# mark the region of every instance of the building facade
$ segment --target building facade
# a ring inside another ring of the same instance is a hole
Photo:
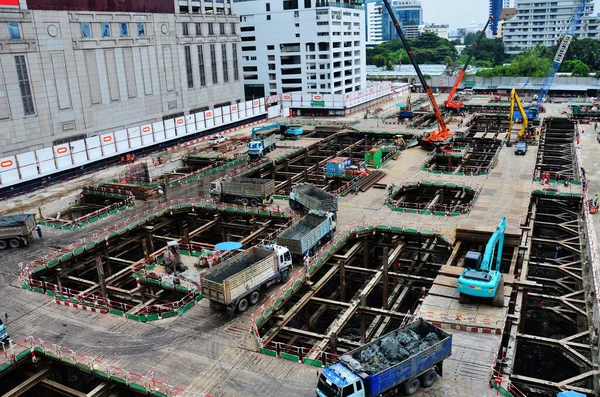
[[[384,7],[381,1],[377,1],[375,2],[369,2],[365,4],[366,27],[365,31],[366,37],[366,46],[372,46],[377,45],[383,42],[382,29],[382,13],[387,11],[383,10],[380,13],[380,7]]]
[[[397,0],[392,1],[391,5],[404,33],[407,38],[414,38],[419,36],[419,25],[423,25],[423,12],[420,0]],[[399,38],[392,21],[385,9],[382,15],[382,35],[383,41],[388,41]]]
[[[206,110],[243,100],[239,19],[233,15],[231,3],[190,0],[134,0],[123,2],[104,0],[20,0],[19,7],[0,7],[0,157],[99,135],[106,131],[112,131]]]
[[[502,3],[502,8],[514,8],[515,4],[515,0],[503,0]]]
[[[515,15],[503,24],[502,34],[505,46],[509,52],[517,52],[524,49],[534,48],[538,45],[547,46],[555,45],[567,28],[572,16],[580,2],[579,0],[556,0],[550,3],[545,0],[516,0],[516,10]],[[587,2],[582,25],[577,29],[576,36],[582,38],[588,38],[600,39],[599,21],[598,17],[592,16],[593,8],[593,2]]]
[[[246,99],[255,98],[278,93],[303,92],[309,94],[339,94],[361,90],[366,86],[365,67],[365,12],[362,5],[356,5],[350,2],[330,2],[326,0],[286,0],[274,2],[270,0],[236,1],[234,7],[241,20],[240,28],[242,44],[241,51],[246,92]]]
[[[419,26],[419,33],[428,32],[434,33],[441,38],[448,39],[449,39],[449,25],[445,24],[425,24]]]
[[[489,27],[491,31],[493,36],[496,37],[498,32],[498,22],[499,22],[504,0],[489,0],[489,16],[492,17]]]

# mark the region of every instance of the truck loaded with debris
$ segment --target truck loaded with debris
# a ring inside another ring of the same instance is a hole
[[[258,134],[254,133],[252,139],[248,145],[248,154],[251,158],[255,158],[262,157],[272,150],[276,149],[276,135],[273,133],[269,133],[267,132]]]
[[[275,190],[275,181],[271,179],[249,178],[243,178],[235,177],[230,179],[223,179],[212,182],[209,191],[212,198],[217,202],[238,202],[245,206],[250,205],[254,207],[259,205],[272,203]]]
[[[23,247],[28,245],[36,226],[35,215],[31,214],[20,214],[16,215],[0,216],[0,250],[3,250],[9,247],[14,248]]]
[[[292,187],[289,203],[291,209],[295,210],[304,209],[305,211],[318,210],[332,212],[337,212],[338,208],[338,197],[331,194],[311,184],[299,184]]]
[[[340,357],[339,362],[323,370],[319,378],[316,393],[318,397],[364,397],[395,396],[401,391],[408,395],[413,395],[419,390],[420,386],[429,387],[442,375],[442,361],[451,355],[452,336],[422,319],[418,319],[402,328],[389,333]]]
[[[255,246],[223,262],[201,276],[201,290],[204,297],[209,299],[209,304],[212,310],[225,309],[230,316],[234,315],[236,311],[243,312],[250,306],[259,302],[261,290],[277,282],[286,283],[292,266],[292,260],[290,252],[287,248],[272,244]]]
[[[334,213],[323,211],[310,211],[310,213],[281,233],[276,239],[277,244],[288,248],[293,255],[300,256],[307,254],[313,256],[317,251],[321,243],[332,239],[335,233],[336,227],[336,217]]]

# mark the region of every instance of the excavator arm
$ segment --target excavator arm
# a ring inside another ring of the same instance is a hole
[[[430,102],[438,124],[438,131],[427,132],[423,140],[427,142],[440,142],[445,140],[453,134],[451,132],[447,127],[443,116],[436,101],[431,89],[427,83],[417,62],[413,52],[409,44],[391,7],[389,0],[382,0],[390,17],[408,55],[412,65],[414,67],[420,82],[428,97]]]
[[[463,106],[463,102],[454,102],[454,97],[458,88],[473,57],[481,41],[490,22],[494,17],[490,16],[485,26],[481,31],[477,41],[467,59],[463,67],[458,74],[454,84],[447,99],[444,103],[445,107],[453,109],[459,109]]]
[[[492,264],[494,257],[496,258],[495,265],[493,270],[500,271],[501,260],[504,240],[504,236],[506,227],[506,217],[503,217],[500,222],[495,231],[492,235],[487,244],[482,261],[480,270],[488,272],[491,270]],[[496,246],[498,246],[497,252],[495,254]]]
[[[514,122],[514,110],[516,105],[523,120],[522,128],[518,131],[518,138],[522,139],[528,126],[528,118],[525,109],[524,109],[517,93],[516,94],[516,89],[512,89],[511,93],[510,102],[510,118],[508,134],[508,142],[510,142],[511,135]]]

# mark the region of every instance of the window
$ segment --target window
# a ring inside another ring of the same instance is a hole
[[[295,36],[297,38],[301,37],[300,36],[300,33],[296,33]]]
[[[109,37],[111,36],[110,29],[110,24],[108,23],[104,22],[101,24],[102,36],[103,37]]]
[[[223,23],[221,23],[219,24],[220,28],[220,35],[224,35],[226,34],[225,31],[225,24]]]
[[[195,23],[195,26],[196,36],[201,36],[202,34],[201,23]]]
[[[242,32],[248,32],[255,31],[255,27],[253,26],[244,26],[246,27],[241,27],[240,30]]]
[[[28,74],[27,67],[24,55],[15,56],[15,61],[18,79],[19,86],[21,94],[23,105],[25,115],[31,115],[35,114],[32,92]]]
[[[354,389],[353,385],[349,385],[345,387],[344,388],[342,391],[342,397],[347,397],[353,394],[354,390]]]
[[[128,23],[121,23],[121,37],[129,37]]]
[[[271,15],[267,15],[266,18],[266,20],[271,20]]]
[[[204,61],[203,47],[202,45],[198,45],[198,57],[199,61],[200,81],[200,85],[202,86],[206,86],[205,66]]]
[[[212,79],[212,83],[214,84],[218,84],[217,65],[215,47],[215,45],[211,43],[210,48],[211,65]]]
[[[304,8],[308,8],[307,9],[311,8],[311,0],[304,0]]]
[[[235,23],[231,23],[230,26],[231,30],[231,34],[234,34],[232,35],[236,34],[236,25]]]
[[[237,81],[239,80],[238,58],[237,47],[237,43],[232,43],[232,50],[233,64],[234,76],[234,80]]]
[[[286,10],[294,10],[298,9],[298,0],[284,0],[283,3],[283,9]]]
[[[241,36],[241,41],[244,42],[252,42],[256,40],[255,36],[243,36],[242,38]]]
[[[295,23],[295,27],[300,27],[300,24],[299,23]]]
[[[272,70],[272,71],[276,70],[276,65],[274,64],[268,64],[268,70]]]
[[[299,11],[294,11],[294,17],[299,17]]]
[[[214,28],[213,23],[209,23],[208,26],[208,34],[210,35],[214,35]]]
[[[242,52],[249,51],[256,51],[256,46],[243,46],[242,48]]]
[[[88,22],[82,22],[81,25],[82,38],[91,38],[92,36],[90,25],[90,23]]]
[[[189,24],[187,22],[183,22],[185,23],[182,23],[182,33],[184,36],[188,36],[189,34]]]
[[[192,88],[194,87],[193,76],[191,58],[191,50],[190,46],[186,46],[184,47],[185,57],[186,66],[187,80],[188,88]]]
[[[267,50],[274,50],[274,45],[267,45]]]
[[[270,12],[271,11],[270,4],[271,3],[266,3],[265,8],[266,6],[266,12]]]
[[[361,391],[362,389],[362,382],[358,381],[360,382],[356,383],[356,391]]]
[[[275,61],[275,55],[268,55],[268,61]]]
[[[145,36],[145,23],[141,22],[138,22],[137,25],[138,33],[138,37],[142,37]]]
[[[9,22],[8,24],[10,41],[11,40],[18,40],[22,39],[19,25],[17,22]]]
[[[223,77],[223,82],[226,83],[229,81],[228,67],[227,60],[227,48],[226,44],[222,44],[221,46],[222,54]]]

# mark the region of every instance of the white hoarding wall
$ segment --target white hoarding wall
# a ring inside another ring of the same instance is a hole
[[[345,110],[362,104],[394,93],[393,87],[391,82],[378,82],[373,85],[362,90],[343,94],[317,94],[287,93],[281,94],[282,109],[290,108],[291,109],[304,108],[308,109],[313,108],[320,108]]]
[[[227,124],[267,114],[266,103],[277,102],[278,95],[271,100],[263,98],[207,111],[134,127],[94,136],[84,139],[11,156],[0,158],[0,188],[7,187],[85,165],[96,161],[121,155],[135,150],[198,133],[217,127],[227,127]]]

